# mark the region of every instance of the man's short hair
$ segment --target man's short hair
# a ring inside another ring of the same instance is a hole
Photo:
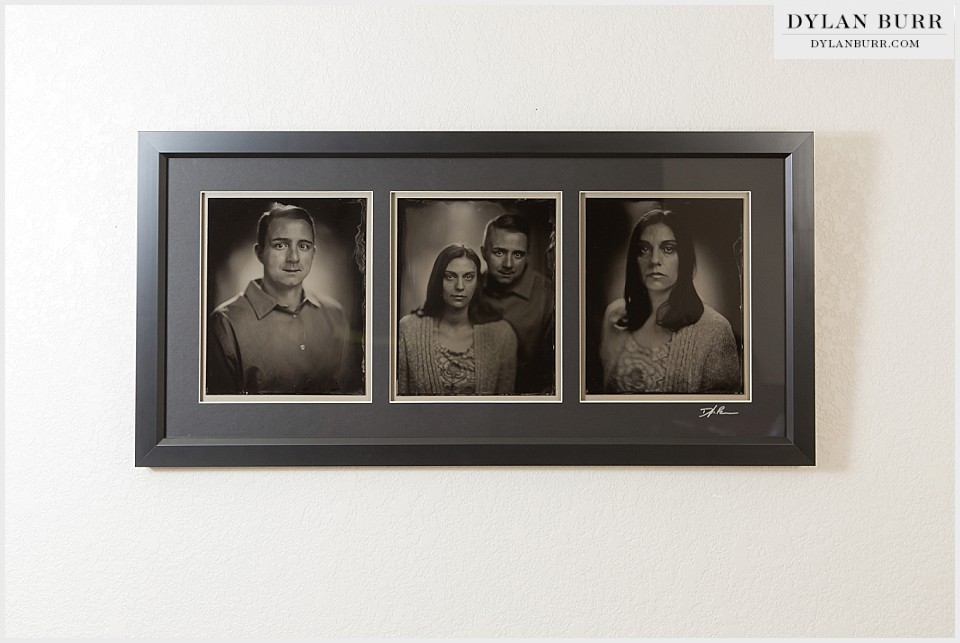
[[[485,227],[483,239],[483,248],[488,250],[490,232],[492,228],[510,232],[521,233],[525,235],[529,246],[531,227],[529,222],[524,216],[512,211],[508,212],[490,220]]]
[[[314,239],[316,239],[316,233],[314,219],[308,211],[298,206],[282,204],[276,201],[268,211],[264,212],[258,220],[257,237],[258,246],[262,249],[266,246],[266,237],[270,222],[276,219],[299,219],[307,222],[311,229]]]

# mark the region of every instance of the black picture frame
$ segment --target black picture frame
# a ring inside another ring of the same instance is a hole
[[[143,132],[139,133],[137,307],[136,467],[240,466],[559,465],[815,465],[813,133],[809,132]],[[763,192],[763,211],[754,211],[754,245],[770,251],[754,258],[754,274],[765,275],[753,305],[763,305],[768,338],[758,338],[753,354],[777,385],[748,404],[726,434],[721,423],[708,432],[694,421],[699,408],[662,404],[586,404],[579,399],[580,312],[579,205],[582,190],[758,190]],[[311,405],[244,404],[245,425],[230,404],[203,406],[180,391],[180,381],[195,382],[200,370],[189,352],[197,340],[192,331],[198,298],[179,267],[192,262],[200,233],[191,203],[200,204],[197,190],[364,190],[373,193],[373,326],[372,403],[344,410],[332,401],[319,414]],[[459,410],[474,422],[460,434],[447,425],[451,404],[392,405],[389,400],[389,307],[378,304],[389,299],[389,204],[391,191],[440,190],[555,190],[563,193],[563,256],[556,259],[565,276],[556,318],[562,326],[563,396],[554,404],[493,403],[480,411],[468,404]],[[762,431],[753,433],[753,410],[764,419]]]

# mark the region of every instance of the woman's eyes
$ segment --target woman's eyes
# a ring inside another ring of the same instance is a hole
[[[660,249],[663,254],[670,255],[676,253],[677,247],[675,243],[665,243],[661,245]],[[641,245],[638,250],[638,255],[642,257],[648,255],[652,251],[652,247],[648,245]]]
[[[473,281],[476,277],[476,273],[468,273],[463,276],[463,280],[469,282]],[[444,278],[448,281],[453,281],[457,279],[457,275],[453,273],[445,273]]]

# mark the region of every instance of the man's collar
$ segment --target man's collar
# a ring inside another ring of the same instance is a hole
[[[323,306],[319,299],[308,291],[305,288],[303,292],[305,302],[312,304],[314,307],[319,308],[323,307]]]
[[[281,306],[275,299],[263,290],[262,285],[262,279],[251,280],[244,293],[251,304],[258,320],[262,318],[278,307],[291,312],[297,312],[302,306],[304,302],[309,303],[315,307],[321,308],[322,306],[318,299],[303,289],[303,302],[294,310]]]
[[[535,280],[533,275],[533,271],[530,266],[525,266],[524,271],[519,278],[515,281],[507,288],[502,288],[498,285],[494,285],[495,280],[490,276],[489,272],[485,273],[484,278],[485,280],[484,289],[487,293],[502,296],[513,294],[528,300],[531,299]]]

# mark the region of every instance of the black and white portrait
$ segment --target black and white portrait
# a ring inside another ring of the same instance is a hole
[[[203,226],[201,352],[201,401],[364,401],[368,399],[369,275],[366,250],[369,236],[370,193],[207,192],[202,195]]]
[[[588,401],[623,400],[656,401],[712,400],[743,401],[749,400],[749,279],[744,270],[749,268],[749,193],[690,192],[686,193],[581,193],[581,250],[582,398]]]
[[[556,258],[560,249],[557,231],[559,193],[393,193],[392,204],[394,253],[393,332],[393,399],[490,399],[557,400],[557,292]]]

